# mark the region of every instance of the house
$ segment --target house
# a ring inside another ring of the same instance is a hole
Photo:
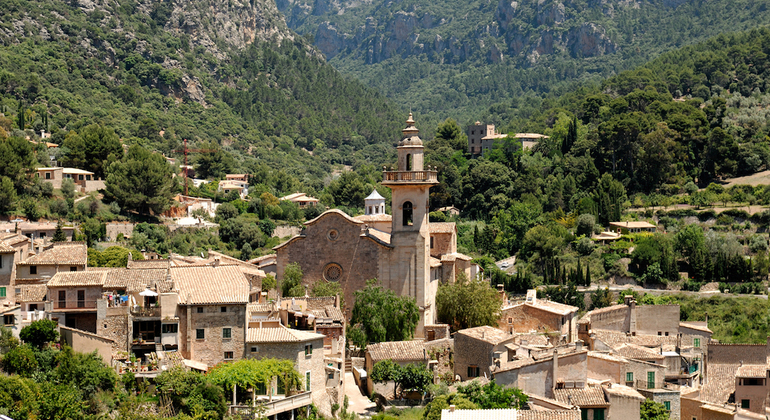
[[[20,293],[16,297],[16,303],[21,306],[21,315],[23,327],[32,322],[46,318],[45,309],[45,303],[47,299],[48,290],[46,285],[34,284],[27,285],[25,284],[18,287]]]
[[[528,291],[526,302],[506,306],[501,309],[501,314],[497,327],[511,334],[518,333],[524,333],[533,331],[559,334],[561,342],[570,343],[577,341],[577,307],[537,298],[534,290]]]
[[[448,216],[459,216],[461,211],[457,208],[453,206],[447,206],[436,209],[436,211],[445,213]]]
[[[10,330],[15,337],[18,337],[20,332],[23,327],[22,323],[21,308],[19,305],[0,306],[0,316],[2,316],[2,326]]]
[[[269,358],[291,360],[303,379],[304,391],[311,393],[313,402],[323,413],[331,413],[331,406],[338,403],[340,393],[337,393],[335,398],[327,393],[327,379],[330,373],[333,378],[335,374],[333,369],[327,372],[324,353],[324,336],[316,333],[288,328],[282,325],[266,325],[256,328],[248,328],[245,339],[246,347],[245,357],[258,359]],[[285,388],[279,379],[272,395],[280,397],[285,396]],[[268,390],[263,388],[257,390],[257,395],[269,395]],[[339,390],[340,381],[331,388]],[[339,381],[338,368],[336,377]]]
[[[367,346],[365,357],[365,371],[370,374],[375,364],[384,360],[390,360],[402,366],[410,364],[423,364],[427,366],[428,360],[424,342],[419,340],[414,340],[410,341],[384,342],[374,344]],[[394,396],[394,385],[392,381],[381,384],[375,384],[369,375],[367,375],[367,393],[379,393],[389,398]]]
[[[523,150],[529,150],[533,148],[541,140],[550,138],[551,137],[542,134],[534,133],[517,133],[512,136],[519,141]]]
[[[102,298],[103,287],[107,276],[107,271],[62,271],[57,273],[47,282],[48,294],[48,303],[45,311],[50,314],[51,319],[57,319],[59,323],[68,327],[97,334],[97,300]]]
[[[507,354],[506,344],[513,343],[515,336],[489,326],[481,326],[458,331],[455,335],[454,374],[465,380],[471,379],[482,376],[488,378],[492,376],[491,367],[495,365],[495,361]]]
[[[246,338],[246,307],[249,302],[249,283],[241,270],[236,265],[207,265],[205,266],[193,266],[171,267],[169,273],[175,289],[178,293],[178,302],[176,306],[176,314],[179,320],[179,350],[184,358],[204,363],[210,367],[224,361],[238,360],[244,357],[244,349]]]
[[[42,283],[51,278],[57,273],[62,272],[79,272],[85,270],[87,263],[87,245],[83,242],[56,242],[42,249],[42,251],[22,261],[16,262],[16,284],[28,283]]]
[[[589,344],[590,349],[594,349],[590,331],[595,330],[603,330],[614,331],[632,336],[641,335],[656,335],[662,337],[671,337],[674,345],[679,332],[679,323],[680,309],[679,305],[637,305],[635,299],[631,296],[624,296],[624,303],[589,311],[578,321],[578,337]]]
[[[629,222],[610,222],[610,230],[614,230],[615,232],[624,234],[631,233],[637,233],[642,232],[655,233],[658,228],[654,225],[645,221],[631,221]]]
[[[47,222],[33,222],[28,221],[19,223],[5,222],[0,222],[0,231],[3,231],[19,233],[31,239],[42,239],[49,240],[53,238],[57,227],[57,223]],[[66,237],[67,241],[71,241],[73,236],[74,230],[74,226],[62,226],[62,230]]]
[[[5,242],[0,240],[0,304],[13,301],[15,297],[14,294],[14,270],[15,266],[14,262],[16,255],[16,250]]]
[[[245,199],[248,194],[248,182],[241,181],[237,180],[221,180],[218,185],[218,190],[226,194],[236,191],[239,195],[241,199]]]
[[[468,139],[468,153],[471,155],[481,155],[483,151],[482,148],[482,138],[495,133],[495,126],[491,124],[484,125],[477,120],[474,125],[470,126],[467,133]]]
[[[249,179],[249,175],[247,174],[226,174],[226,176],[225,177],[227,181],[238,181],[246,183],[248,183]]]
[[[517,387],[526,393],[551,398],[555,398],[554,390],[562,388],[573,389],[581,389],[587,386],[587,351],[582,347],[582,343],[578,342],[577,345],[565,346],[544,351],[536,354],[534,358],[524,358],[501,364],[493,372],[494,381],[501,385]]]
[[[297,204],[302,209],[303,209],[309,206],[314,206],[318,204],[319,200],[313,197],[308,196],[304,193],[298,192],[296,193],[290,194],[280,198],[279,201],[289,201]]]
[[[610,408],[610,405],[607,399],[603,388],[590,386],[582,388],[558,388],[554,390],[554,399],[560,402],[578,406],[581,412],[581,419],[603,420],[609,416],[606,415]]]
[[[75,184],[77,189],[81,192],[85,193],[99,190],[105,188],[104,181],[99,178],[92,172],[75,168],[49,167],[41,167],[36,169],[37,173],[36,176],[45,182],[50,182],[55,189],[61,189],[62,183],[64,179],[71,179]]]

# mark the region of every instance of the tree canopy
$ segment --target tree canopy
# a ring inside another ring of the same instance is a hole
[[[143,214],[159,214],[168,209],[176,187],[176,182],[172,176],[173,172],[170,166],[161,154],[151,152],[138,145],[130,147],[125,157],[119,161],[114,162],[107,168],[106,191],[106,196],[115,201],[125,210],[133,210]]]
[[[391,289],[386,289],[379,285],[375,278],[367,282],[365,288],[355,292],[355,303],[353,307],[351,321],[348,330],[348,338],[361,348],[365,347],[369,343],[377,343],[387,341],[402,341],[412,338],[419,319],[419,310],[413,298],[406,296],[397,296]]]

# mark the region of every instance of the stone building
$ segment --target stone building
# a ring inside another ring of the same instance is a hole
[[[368,346],[365,356],[365,370],[370,373],[376,363],[385,360],[391,360],[401,366],[409,364],[422,364],[427,366],[428,362],[428,358],[424,342],[419,340],[412,341],[382,342]],[[378,393],[391,399],[394,395],[394,383],[390,381],[376,385],[367,375],[366,390],[367,394]]]
[[[492,375],[491,367],[495,365],[495,361],[505,357],[508,352],[506,345],[514,342],[515,336],[509,334],[489,326],[482,326],[458,331],[455,335],[454,372],[455,376],[467,380],[482,376],[488,378]]]
[[[306,285],[321,279],[340,282],[348,309],[354,305],[354,292],[363,288],[367,280],[377,278],[383,287],[390,289],[400,295],[414,298],[420,312],[420,320],[415,332],[416,337],[424,337],[424,326],[435,324],[435,294],[440,280],[453,281],[460,271],[470,278],[473,271],[468,257],[456,252],[456,228],[437,225],[438,232],[429,221],[429,188],[437,183],[437,171],[424,168],[423,145],[411,114],[397,148],[398,156],[397,170],[384,170],[382,184],[392,190],[392,213],[389,231],[380,230],[357,218],[351,217],[339,210],[330,210],[307,222],[301,233],[275,248],[277,256],[277,279],[281,281],[286,265],[295,262],[299,263],[305,276]],[[431,252],[431,240],[435,232],[434,247],[440,244],[451,253],[442,254]],[[370,196],[372,211],[384,208],[380,198]]]
[[[624,303],[587,312],[578,322],[578,337],[590,345],[590,330],[605,330],[621,332],[633,335],[653,335],[676,338],[679,333],[679,323],[680,309],[679,305],[637,305],[632,296],[625,296]]]
[[[87,245],[83,242],[57,242],[46,247],[36,254],[22,261],[16,261],[16,284],[43,284],[57,273],[62,272],[69,272],[84,271],[87,264]]]
[[[246,308],[249,301],[249,283],[239,268],[232,265],[220,265],[218,266],[191,266],[170,268],[170,276],[179,298],[176,310],[179,321],[179,350],[185,358],[198,361],[213,366],[221,362],[238,360],[244,358],[244,345],[246,338]]]
[[[468,137],[468,153],[472,155],[481,155],[483,151],[482,148],[482,138],[495,133],[495,126],[492,124],[488,124],[484,125],[480,122],[476,120],[475,124],[469,127],[467,135]]]
[[[513,305],[502,307],[498,328],[512,334],[532,332],[558,334],[561,342],[570,343],[577,341],[577,314],[578,308],[573,306],[536,298],[533,293],[529,293],[527,301]]]

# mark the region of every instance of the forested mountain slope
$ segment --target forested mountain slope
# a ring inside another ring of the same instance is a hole
[[[312,35],[316,46],[339,68],[381,91],[399,103],[429,115],[434,122],[451,116],[464,123],[478,118],[480,111],[497,102],[511,107],[511,101],[531,92],[538,94],[568,85],[572,81],[606,77],[644,63],[662,52],[703,40],[723,32],[749,29],[770,22],[770,1],[731,0],[717,1],[682,0],[503,0],[493,1],[471,0],[406,0],[397,2],[380,0],[278,0],[278,7],[286,15],[289,26],[304,34]],[[499,123],[500,119],[493,115],[490,121]]]
[[[246,171],[259,161],[286,171],[319,187],[334,163],[377,162],[391,152],[404,116],[378,93],[336,72],[308,42],[288,29],[272,1],[260,0],[129,1],[73,0],[68,2],[28,0],[0,0],[0,111],[13,121],[12,131],[22,129],[53,132],[52,141],[61,143],[68,133],[94,123],[113,129],[128,143],[139,143],[168,154],[180,148],[182,138],[190,139],[192,147],[223,147],[237,158],[229,167]]]

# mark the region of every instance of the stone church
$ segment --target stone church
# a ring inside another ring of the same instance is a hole
[[[375,191],[365,201],[365,215],[352,217],[337,209],[328,210],[313,220],[307,221],[301,233],[274,248],[277,255],[277,279],[281,281],[286,265],[295,262],[299,263],[303,271],[305,284],[309,286],[321,279],[338,282],[342,285],[348,317],[354,302],[354,292],[364,288],[367,280],[377,278],[382,286],[391,289],[400,295],[414,297],[420,310],[420,320],[415,335],[423,338],[424,326],[436,323],[435,297],[439,282],[454,282],[460,272],[471,278],[477,274],[479,268],[471,262],[471,258],[457,252],[457,231],[454,223],[429,223],[429,188],[437,183],[437,171],[424,168],[424,148],[410,112],[402,139],[398,144],[398,169],[384,171],[382,184],[392,190],[392,215],[385,214],[385,199]]]

